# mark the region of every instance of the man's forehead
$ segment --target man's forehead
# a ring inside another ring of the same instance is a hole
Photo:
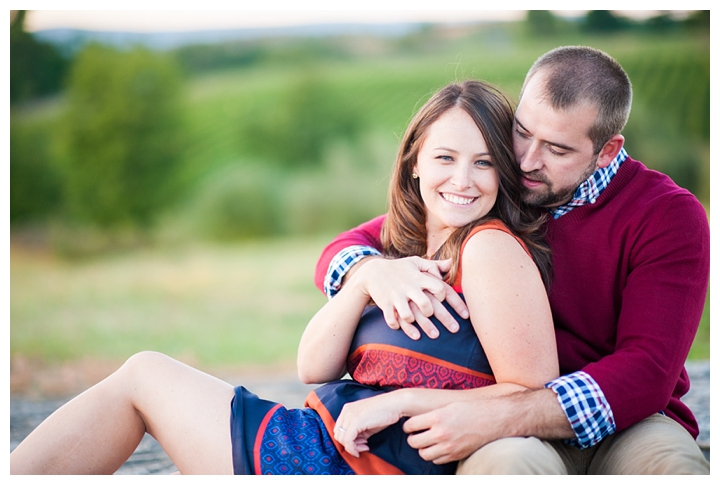
[[[581,125],[586,124],[588,129],[595,122],[598,112],[597,106],[590,102],[581,102],[565,107],[557,108],[553,106],[545,96],[537,96],[532,93],[528,96],[523,96],[516,107],[515,116],[516,121],[522,124],[527,123],[537,123],[553,121],[568,124],[574,127]]]
[[[565,116],[576,117],[581,113],[592,114],[593,120],[597,117],[598,109],[597,104],[587,99],[579,99],[564,106],[557,106],[552,100],[552,95],[547,89],[547,85],[546,81],[547,73],[541,70],[533,75],[526,83],[523,89],[522,95],[516,108],[516,114],[525,105],[530,105],[537,110],[550,113],[559,116]]]

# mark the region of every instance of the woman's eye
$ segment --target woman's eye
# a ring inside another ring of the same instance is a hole
[[[492,162],[488,160],[479,160],[475,162],[477,166],[484,167],[488,167],[492,166]]]

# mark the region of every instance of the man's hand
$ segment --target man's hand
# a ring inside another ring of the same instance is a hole
[[[576,438],[574,433],[552,390],[548,389],[521,391],[506,395],[455,402],[433,411],[412,417],[404,423],[403,430],[409,434],[408,443],[419,451],[420,456],[427,461],[442,464],[463,459],[486,444],[502,438],[516,436],[535,436],[542,439],[555,439]]]
[[[403,426],[404,431],[409,434],[408,443],[414,448],[418,449],[420,456],[427,461],[431,461],[436,464],[443,464],[465,458],[481,447],[490,442],[501,437],[491,431],[495,428],[496,417],[483,414],[478,402],[469,401],[452,403],[444,407],[409,419]]]
[[[416,327],[415,323],[431,338],[437,338],[440,334],[429,318],[434,315],[448,331],[455,332],[459,329],[459,325],[441,302],[446,301],[461,317],[468,318],[469,313],[464,302],[451,286],[443,281],[443,274],[449,270],[452,264],[451,260],[432,261],[417,257],[408,257],[399,259],[367,258],[355,274],[363,279],[363,285],[368,295],[383,312],[387,324],[393,329],[401,329],[411,338],[417,340],[421,335]]]

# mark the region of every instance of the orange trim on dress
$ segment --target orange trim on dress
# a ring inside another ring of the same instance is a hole
[[[458,265],[458,269],[455,280],[452,285],[452,287],[456,292],[461,293],[462,289],[461,285],[462,279],[462,255],[466,245],[472,236],[484,230],[498,230],[506,233],[512,236],[522,247],[528,255],[532,258],[531,254],[524,242],[511,231],[502,221],[495,219],[482,224],[482,225],[475,227],[465,239],[460,250],[460,261]]]
[[[263,440],[262,439],[265,431],[267,427],[268,423],[272,416],[278,408],[283,406],[280,404],[276,404],[271,410],[267,412],[262,421],[258,429],[255,441],[253,453],[254,458],[255,470],[255,475],[262,475],[260,457],[260,448],[262,445]]]
[[[475,376],[495,382],[494,376],[473,370],[459,365],[417,352],[396,346],[385,344],[378,344],[373,343],[360,346],[352,353],[348,359],[349,362],[359,354],[368,350],[380,350],[415,358],[438,366],[445,367],[458,372]]]
[[[331,414],[325,407],[314,391],[311,391],[305,402],[305,406],[313,409],[319,414],[327,429],[328,433],[332,440],[336,448],[348,465],[359,475],[405,475],[402,471],[373,454],[369,452],[361,452],[359,459],[345,451],[344,446],[335,439],[334,434],[335,421]]]

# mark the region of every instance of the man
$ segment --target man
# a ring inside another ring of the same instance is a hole
[[[545,54],[532,66],[523,85],[514,123],[514,147],[527,190],[526,201],[548,211],[547,240],[553,252],[554,279],[549,291],[562,376],[539,389],[488,400],[454,404],[407,420],[408,441],[427,460],[442,462],[462,459],[457,473],[650,474],[709,474],[709,465],[696,445],[697,421],[680,399],[690,388],[684,365],[702,314],[709,276],[709,229],[706,212],[695,198],[664,175],[650,170],[626,154],[621,133],[629,115],[632,93],[630,82],[622,67],[607,54],[588,47],[562,47]],[[379,257],[382,216],[340,235],[325,249],[316,269],[316,283],[331,296],[360,264],[372,264],[377,283],[370,294],[386,315],[389,325],[417,338],[433,324],[426,318],[433,314],[449,329],[453,323],[439,301],[445,299],[462,314],[464,305],[449,287],[435,278],[443,263],[385,260]]]

